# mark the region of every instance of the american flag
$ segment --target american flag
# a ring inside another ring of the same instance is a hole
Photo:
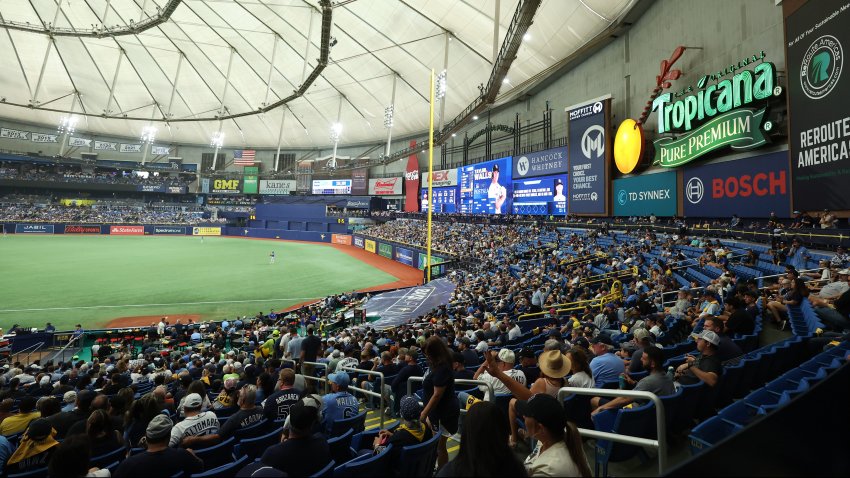
[[[255,150],[234,150],[234,165],[241,166],[252,166],[256,162],[255,157]]]

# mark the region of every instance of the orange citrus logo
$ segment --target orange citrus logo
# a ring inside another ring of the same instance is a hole
[[[617,131],[614,142],[614,157],[617,168],[621,173],[626,174],[631,173],[639,164],[642,158],[644,149],[644,135],[641,125],[632,119],[627,119],[622,122]]]

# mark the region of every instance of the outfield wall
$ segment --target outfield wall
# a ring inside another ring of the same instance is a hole
[[[361,234],[352,234],[352,245],[383,257],[388,258],[409,266],[424,270],[427,262],[427,251],[420,247],[395,241],[376,238]],[[448,254],[432,250],[431,259],[432,269],[432,277],[438,277],[444,274],[443,267],[439,265],[451,258]]]

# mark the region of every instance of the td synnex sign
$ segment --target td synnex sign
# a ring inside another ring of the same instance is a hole
[[[654,174],[648,174],[613,181],[614,201],[614,216],[647,216],[651,214],[658,216],[675,216],[677,203],[676,199],[677,187],[676,173],[672,171]]]
[[[778,152],[765,155],[686,169],[683,177],[684,215],[696,217],[726,217],[733,213],[743,217],[765,217],[774,212],[781,217],[788,217],[790,212],[787,152]]]

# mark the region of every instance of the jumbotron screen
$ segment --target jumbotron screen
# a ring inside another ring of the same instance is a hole
[[[457,211],[457,187],[452,186],[450,187],[433,187],[432,192],[433,196],[432,201],[434,208],[434,212],[441,213],[453,213]],[[426,212],[428,209],[427,188],[422,188],[420,196],[421,200],[421,211]]]
[[[567,182],[567,174],[513,180],[512,210],[513,214],[530,215],[566,215],[567,203],[567,198],[565,194],[565,189]]]
[[[512,164],[511,157],[507,157],[459,168],[460,203],[460,212],[464,213],[487,214],[507,214],[511,209],[511,170]]]

